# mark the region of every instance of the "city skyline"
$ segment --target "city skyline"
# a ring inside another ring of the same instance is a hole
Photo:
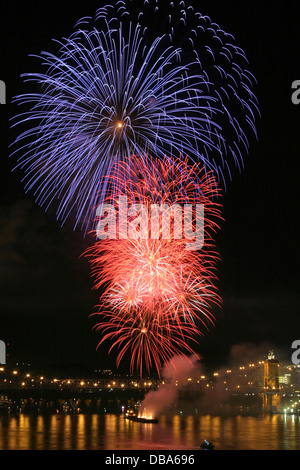
[[[139,377],[129,374],[115,374],[110,370],[85,371],[80,376],[77,371],[51,371],[44,368],[42,373],[29,364],[8,365],[0,367],[0,405],[16,410],[20,406],[20,411],[25,414],[38,405],[44,411],[50,406],[58,406],[57,412],[76,412],[85,412],[79,404],[86,399],[93,398],[104,403],[98,411],[104,413],[113,411],[124,415],[127,408],[143,408],[143,403],[147,404],[147,396],[152,397],[148,404],[153,409],[156,419],[175,408],[180,413],[189,412],[197,415],[200,410],[225,412],[229,409],[233,411],[240,406],[259,413],[300,414],[300,365],[287,362],[280,362],[271,349],[265,358],[248,360],[215,370],[205,370],[204,365],[199,363],[186,374],[176,370],[172,378],[167,376],[159,378],[147,377]],[[191,398],[194,403],[194,410],[188,405]],[[109,408],[110,400],[114,409]],[[154,399],[156,393],[158,399]]]

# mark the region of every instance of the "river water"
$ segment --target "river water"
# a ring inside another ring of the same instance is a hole
[[[0,450],[161,450],[189,450],[198,449],[205,438],[212,442],[217,450],[300,450],[300,416],[278,414],[276,415],[244,416],[240,415],[223,417],[207,415],[199,416],[183,416],[177,415],[170,417],[164,416],[160,417],[159,423],[139,423],[126,420],[122,416],[110,414],[105,415],[93,414],[27,414],[14,415],[0,415]]]

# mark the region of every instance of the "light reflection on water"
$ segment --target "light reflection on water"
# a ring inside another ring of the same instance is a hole
[[[216,449],[257,450],[300,450],[300,416],[275,415],[271,416],[230,416],[224,417],[207,415],[203,416],[190,416],[182,417],[178,415],[171,417],[162,416],[158,424],[152,423],[139,423],[126,420],[121,416],[114,415],[82,414],[74,415],[70,414],[62,415],[0,415],[0,450],[88,450],[92,449],[119,450],[145,450],[198,449],[205,438],[214,443]]]

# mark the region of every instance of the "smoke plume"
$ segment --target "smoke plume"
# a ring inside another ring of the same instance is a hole
[[[162,377],[164,382],[157,390],[151,391],[146,395],[141,405],[140,416],[149,417],[158,417],[163,411],[167,411],[176,402],[179,393],[186,384],[188,378],[200,373],[201,366],[198,357],[194,355],[190,357],[182,356],[175,356],[167,363],[165,365],[162,371]]]

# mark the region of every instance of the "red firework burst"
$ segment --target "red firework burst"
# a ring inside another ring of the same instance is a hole
[[[212,304],[220,304],[220,299],[217,293],[215,267],[218,256],[215,250],[212,235],[217,229],[221,206],[215,200],[219,193],[214,178],[195,166],[189,167],[187,161],[167,159],[160,161],[133,157],[130,166],[124,163],[117,166],[114,172],[114,189],[107,201],[114,209],[113,218],[118,224],[118,239],[107,239],[96,242],[85,254],[91,259],[93,277],[95,278],[95,288],[104,290],[100,300],[98,314],[103,318],[95,327],[103,332],[101,343],[106,340],[112,341],[111,349],[115,347],[119,349],[117,366],[126,353],[131,353],[131,371],[136,365],[141,373],[145,367],[149,371],[153,365],[159,371],[164,362],[180,352],[194,353],[190,344],[203,334],[201,325],[206,327],[215,320],[211,312]],[[178,227],[182,227],[182,219],[174,210],[175,205],[191,206],[191,225],[193,234],[197,233],[198,222],[195,210],[196,204],[204,206],[203,245],[201,251],[189,250],[191,241],[181,230],[181,238],[177,236],[179,232]],[[163,217],[158,218],[156,237],[152,238],[152,219],[148,217],[142,231],[140,218],[141,206],[146,209],[147,215],[152,214],[151,208],[159,203],[172,209],[168,212],[170,224],[169,231],[165,237]],[[129,208],[139,203],[139,215],[127,217],[126,222],[134,223],[134,230],[129,237],[128,223],[122,223],[120,205],[121,197],[125,198]],[[112,220],[110,216],[104,220],[109,225]],[[102,209],[99,220],[103,221],[104,213]]]
[[[136,367],[139,371],[141,376],[145,368],[149,372],[152,367],[155,367],[159,374],[163,364],[170,360],[175,355],[183,352],[193,354],[194,352],[188,341],[197,343],[196,336],[196,332],[191,324],[186,324],[183,329],[176,323],[172,324],[168,316],[157,311],[148,311],[144,309],[134,309],[125,311],[126,313],[115,310],[110,313],[102,313],[103,319],[96,327],[103,335],[99,345],[108,340],[111,342],[110,352],[114,347],[119,349],[116,363],[118,367],[122,359],[127,353],[130,355],[130,367],[132,372]]]

